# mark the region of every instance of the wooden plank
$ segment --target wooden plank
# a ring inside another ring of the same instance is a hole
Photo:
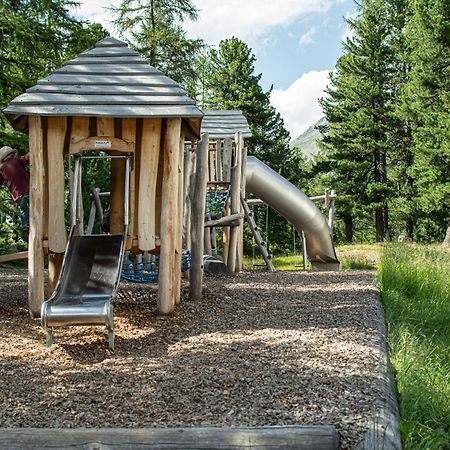
[[[300,426],[291,426],[247,427],[161,428],[143,428],[63,429],[14,428],[4,429],[0,435],[0,448],[12,450],[23,450],[57,448],[62,450],[69,449],[92,449],[96,448],[129,450],[134,449],[215,449],[231,450],[246,449],[271,450],[339,450],[339,436],[334,426],[326,425],[312,426],[306,425]]]
[[[160,229],[161,240],[159,278],[157,308],[159,314],[168,314],[173,311],[179,295],[174,274],[176,237],[177,229],[176,224],[176,220],[178,197],[178,172],[179,142],[181,130],[181,118],[169,118],[166,123],[166,127],[163,147],[164,151],[163,156],[164,162],[161,199],[162,206],[161,211],[161,231]]]
[[[231,214],[235,214],[240,212],[240,188],[242,147],[243,141],[241,132],[237,132],[235,139],[235,147],[233,163],[231,170],[231,181],[230,200]],[[239,229],[236,227],[230,228],[230,237],[228,253],[227,266],[229,273],[235,273],[236,271],[237,248],[238,244]]]
[[[69,150],[70,154],[75,154],[84,151],[114,151],[124,153],[134,153],[135,142],[127,139],[122,139],[111,136],[92,136],[73,143],[71,142]],[[122,119],[125,120],[134,120],[132,119]]]
[[[135,180],[135,176],[133,160],[132,162],[130,170],[129,183],[129,214],[128,235],[131,239],[134,237],[133,235],[135,216],[135,185],[134,187]],[[135,153],[136,147],[136,132],[137,122],[135,118],[123,118],[122,121],[122,136],[123,140],[133,143],[133,148],[132,152]],[[131,240],[129,239],[126,241],[128,242]]]
[[[89,117],[84,117],[76,116],[72,118],[71,136],[70,143],[70,148],[72,148],[72,145],[88,137],[89,137]]]
[[[190,273],[189,296],[190,300],[200,300],[202,295],[203,268],[204,232],[205,202],[208,171],[208,147],[209,141],[208,134],[204,134],[197,146],[196,157],[195,184],[191,201],[192,208],[191,211],[191,264]]]
[[[98,137],[114,137],[115,133],[114,126],[114,119],[111,117],[98,117],[97,120],[97,133]]]
[[[133,85],[129,86],[123,85],[82,85],[78,84],[70,85],[47,85],[39,84],[26,90],[26,92],[41,92],[73,94],[78,94],[115,95],[150,95],[154,96],[165,95],[185,95],[186,93],[181,87],[173,85],[169,86],[155,86],[147,85],[139,86]]]
[[[28,259],[28,251],[24,251],[20,252],[9,254],[0,255],[0,263],[4,263],[13,261],[22,260]]]
[[[176,82],[165,76],[156,74],[150,74],[134,76],[132,75],[75,75],[53,74],[43,79],[38,81],[38,85],[56,84],[71,85],[78,84],[82,85],[86,84],[101,85],[130,85],[171,86],[179,86]]]
[[[224,140],[223,147],[223,181],[230,182],[231,178],[232,153],[232,141],[229,137]]]
[[[141,95],[134,95],[134,93],[130,93],[126,95],[118,95],[74,94],[68,95],[65,93],[39,92],[26,93],[14,100],[15,105],[38,105],[42,104],[49,105],[58,105],[62,104],[67,105],[137,105],[173,105],[194,104],[194,101],[185,95],[153,95],[149,94]]]
[[[89,60],[96,63],[85,64],[82,60],[76,60],[69,64],[55,70],[53,73],[62,74],[100,74],[98,75],[107,74],[131,75],[136,74],[162,74],[157,69],[147,64],[142,64],[134,62],[132,59],[128,59],[125,63],[113,63],[109,62],[97,63],[97,60]]]
[[[48,183],[51,188],[51,195],[49,195],[49,212],[48,231],[49,251],[56,253],[64,253],[67,242],[65,223],[65,203],[64,168],[63,153],[65,136],[67,124],[67,118],[55,116],[53,117],[48,117],[47,140],[48,174]]]
[[[42,244],[43,242],[43,222],[44,194],[45,188],[44,183],[45,179],[44,150],[44,131],[42,125],[42,118],[38,116],[29,116],[29,130],[30,168],[30,218],[28,276],[28,302],[30,313],[33,317],[39,317],[41,306],[45,299],[44,288],[44,253]]]
[[[144,119],[142,130],[142,142],[140,156],[139,193],[138,202],[138,234],[139,248],[144,251],[152,251],[155,247],[156,225],[155,204],[157,180],[160,153],[161,131],[162,119]]]

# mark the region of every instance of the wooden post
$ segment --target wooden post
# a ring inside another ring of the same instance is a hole
[[[223,181],[223,177],[222,166],[223,165],[222,160],[222,141],[218,140],[216,142],[216,154],[217,174],[217,181]]]
[[[67,241],[65,225],[65,203],[64,180],[64,169],[63,152],[67,121],[66,117],[49,116],[48,119],[47,142],[48,166],[48,184],[51,189],[51,195],[49,195],[49,205],[48,240],[50,252],[59,253],[63,253],[66,247]]]
[[[45,301],[44,286],[44,261],[43,238],[43,214],[45,186],[44,159],[44,132],[41,116],[29,116],[29,129],[30,163],[31,167],[30,174],[30,216],[28,274],[28,284],[29,298],[28,302],[30,313],[33,317],[39,317],[42,303]]]
[[[230,228],[227,227],[223,229],[223,260],[226,265],[228,261],[229,244],[230,240]],[[230,201],[228,200],[225,207],[224,212],[224,217],[226,217],[230,215]]]
[[[331,193],[330,206],[328,210],[328,224],[331,236],[332,234],[333,236],[333,229],[334,215],[336,196],[336,191],[332,189]]]
[[[240,190],[241,166],[242,132],[237,132],[235,140],[236,144],[235,148],[233,165],[231,169],[231,190],[230,194],[231,206],[231,214],[235,214],[240,212]],[[227,265],[229,273],[236,273],[236,262],[238,241],[239,231],[239,227],[232,227],[230,231],[230,237],[228,255]]]
[[[226,138],[224,141],[223,146],[223,150],[222,157],[223,165],[222,169],[223,181],[230,182],[231,178],[232,153],[232,142],[231,138]]]
[[[191,204],[189,198],[189,194],[191,186],[191,182],[193,178],[193,168],[195,153],[191,151],[187,148],[185,151],[184,156],[184,208],[183,212],[184,216],[183,225],[183,248],[190,251],[190,216]]]
[[[207,132],[202,137],[197,147],[194,191],[191,200],[192,209],[191,230],[191,264],[190,275],[189,296],[190,300],[200,300],[202,293],[203,267],[203,244],[204,226],[205,204],[206,191],[208,171],[208,146],[209,140]]]
[[[63,253],[52,253],[48,255],[48,292],[46,296],[51,297],[58,282],[61,271],[64,255]]]
[[[161,199],[161,227],[160,231],[161,247],[160,253],[159,278],[157,308],[159,314],[168,314],[172,312],[179,296],[178,286],[176,283],[176,278],[174,274],[177,226],[178,198],[178,172],[179,144],[181,129],[181,118],[168,118],[166,128],[164,139],[163,154],[164,164]]]
[[[183,182],[184,170],[184,144],[185,138],[183,132],[179,139],[178,171],[178,199],[176,219],[177,219],[176,235],[175,260],[175,267],[174,267],[176,279],[175,304],[179,304],[181,300],[180,296],[181,286],[181,270],[182,256],[183,218],[184,194],[184,186]]]
[[[246,193],[246,170],[247,150],[244,146],[243,140],[241,135],[241,169],[240,192],[240,196],[245,199]],[[244,249],[244,221],[242,221],[239,227],[238,244],[237,255],[236,268],[238,272],[243,271]],[[243,213],[243,206],[241,201],[240,206],[240,212]]]
[[[161,139],[161,119],[144,119],[143,123],[142,134],[141,156],[140,163],[141,168],[139,176],[138,220],[138,233],[139,249],[149,251],[156,249],[156,228],[155,205],[156,191]]]

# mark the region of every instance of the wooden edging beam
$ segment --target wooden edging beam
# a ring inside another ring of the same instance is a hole
[[[281,450],[304,450],[308,449],[323,450],[337,450],[339,446],[339,436],[334,426],[328,425],[320,425],[314,426],[304,425],[298,426],[239,427],[220,428],[216,427],[188,428],[141,428],[67,429],[41,428],[2,429],[0,436],[0,449],[16,450],[21,449],[43,449],[52,448],[77,450],[89,448],[128,449],[138,448],[143,449],[206,449],[219,448],[225,450],[250,449]]]
[[[19,252],[10,254],[0,255],[0,263],[4,263],[13,261],[22,260],[28,259],[28,251],[21,251],[23,252]]]

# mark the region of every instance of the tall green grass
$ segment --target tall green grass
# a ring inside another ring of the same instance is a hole
[[[391,361],[394,368],[399,396],[401,420],[401,430],[404,449],[450,449],[450,253],[444,250],[428,248],[411,245],[386,246],[378,271],[378,275],[388,328]]]

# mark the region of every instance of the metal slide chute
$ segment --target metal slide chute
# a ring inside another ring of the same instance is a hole
[[[273,208],[294,225],[299,233],[305,232],[308,258],[311,262],[313,270],[339,270],[339,264],[328,225],[321,212],[311,200],[291,183],[254,156],[248,156],[246,167],[246,190],[259,198]]]
[[[51,346],[54,327],[81,325],[103,325],[108,329],[110,349],[114,349],[113,299],[118,289],[128,225],[129,165],[129,158],[124,156],[111,156],[93,157],[78,157],[75,162],[73,199],[76,199],[81,177],[81,160],[97,158],[126,158],[125,185],[125,211],[124,230],[123,234],[112,235],[106,234],[95,234],[83,235],[79,229],[79,218],[82,211],[78,211],[78,201],[73,201],[72,216],[72,227],[65,254],[60,277],[54,292],[49,300],[42,305],[41,314],[42,325],[47,332],[47,344]]]

